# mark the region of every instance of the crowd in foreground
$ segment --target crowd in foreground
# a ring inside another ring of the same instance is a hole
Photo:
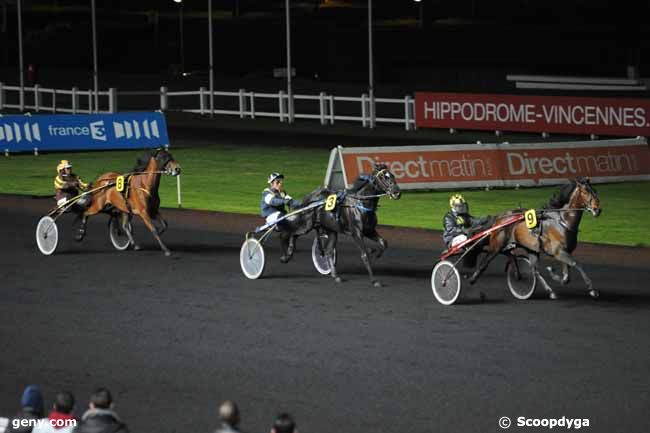
[[[90,397],[88,407],[80,419],[76,419],[73,413],[75,406],[75,399],[72,393],[65,391],[57,393],[48,415],[45,417],[45,407],[42,393],[38,385],[29,385],[24,391],[21,398],[21,411],[13,417],[5,420],[6,426],[0,425],[0,433],[129,433],[128,427],[115,411],[113,399],[109,390],[105,388],[97,388]],[[239,408],[235,402],[228,400],[219,405],[218,415],[221,424],[213,433],[241,433]],[[288,413],[280,413],[274,421],[270,433],[298,433],[294,420]]]

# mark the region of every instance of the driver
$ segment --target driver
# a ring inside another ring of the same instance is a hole
[[[72,172],[72,164],[66,159],[60,161],[56,168],[57,172],[57,175],[54,180],[55,199],[59,207],[64,204],[69,200],[79,195],[79,190],[85,191],[89,188],[89,184],[85,183],[81,178]],[[90,205],[91,198],[90,194],[87,194],[78,199],[75,204],[78,208],[85,209]]]
[[[272,172],[268,177],[267,182],[270,186],[262,191],[261,210],[261,216],[265,219],[266,223],[273,223],[286,214],[285,204],[292,208],[296,208],[301,206],[301,202],[294,199],[284,191],[284,175],[278,172]],[[290,228],[287,220],[283,220],[275,226],[281,233],[281,242],[283,254],[280,259],[281,263],[286,263],[291,259],[295,246],[295,240],[296,236],[292,236]]]
[[[443,235],[443,239],[447,247],[450,248],[468,239],[469,236],[473,235],[475,231],[485,225],[490,221],[490,217],[473,217],[469,212],[469,206],[467,202],[461,194],[456,193],[451,196],[449,202],[451,210],[446,213],[443,219],[443,224],[444,230]]]

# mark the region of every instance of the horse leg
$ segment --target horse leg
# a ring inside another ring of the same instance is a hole
[[[341,277],[337,273],[335,265],[334,252],[336,247],[338,235],[336,232],[327,232],[327,243],[324,250],[331,270],[331,275],[334,279],[336,283],[341,283],[342,281]],[[319,233],[319,239],[321,236]]]
[[[361,258],[366,268],[371,282],[374,287],[381,287],[381,283],[375,278],[373,273],[367,248],[363,239],[363,235],[357,230],[354,230],[352,234],[352,238],[355,243],[361,252]]]
[[[554,281],[560,282],[561,284],[566,285],[570,280],[569,267],[570,266],[565,263],[561,263],[562,270],[562,274],[561,276],[555,273],[555,272],[552,266],[547,266],[546,268],[549,273]]]
[[[140,246],[136,242],[133,236],[132,231],[129,225],[131,221],[132,217],[130,214],[120,213],[120,225],[127,235],[131,244],[135,251],[140,250]]]
[[[154,237],[158,242],[165,255],[166,256],[170,256],[171,252],[165,245],[162,241],[155,226],[146,212],[144,212],[139,214],[144,223],[151,232]]]
[[[587,287],[589,294],[593,299],[599,297],[599,292],[593,288],[593,285],[591,280],[582,268],[572,256],[566,251],[562,250],[554,257],[565,265],[577,269],[581,275]]]
[[[538,254],[533,253],[529,253],[528,257],[530,261],[531,267],[533,273],[536,277],[542,284],[544,288],[549,294],[549,299],[557,299],[557,295],[541,274],[539,271],[538,266],[539,262],[539,258]]]
[[[155,216],[156,217],[152,220],[155,221],[158,225],[159,223],[159,229],[158,233],[161,235],[167,230],[168,226],[167,222],[163,217],[159,210]]]
[[[474,272],[469,279],[468,282],[473,285],[477,280],[480,275],[485,271],[493,259],[499,254],[499,250],[496,249],[493,251],[488,250],[488,254],[482,257],[479,264]]]
[[[367,238],[376,242],[379,244],[379,250],[376,250],[377,254],[376,253],[375,259],[379,259],[387,248],[388,244],[386,240],[382,237],[375,231],[372,235],[368,236],[367,237]]]

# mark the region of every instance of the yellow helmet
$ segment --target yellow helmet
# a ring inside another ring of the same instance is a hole
[[[61,160],[57,166],[57,172],[60,172],[66,168],[71,168],[72,166],[69,161],[64,159],[65,160]]]
[[[460,214],[464,214],[468,213],[468,206],[467,202],[461,194],[456,193],[451,196],[449,201],[450,207],[454,212]]]

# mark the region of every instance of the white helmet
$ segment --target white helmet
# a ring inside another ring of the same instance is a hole
[[[272,172],[268,177],[268,181],[267,179],[268,184],[270,184],[274,181],[278,179],[284,179],[284,175],[278,172]]]

